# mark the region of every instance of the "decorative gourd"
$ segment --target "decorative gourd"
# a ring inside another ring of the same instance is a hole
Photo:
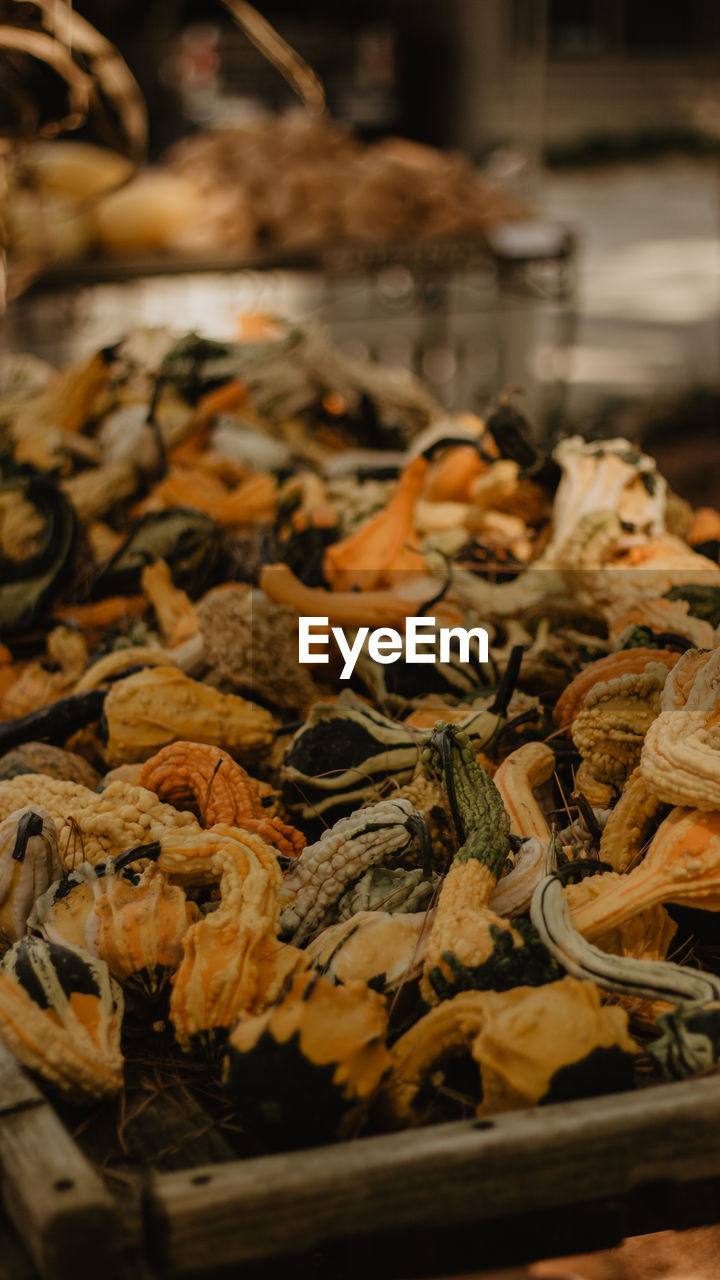
[[[713,628],[708,621],[692,615],[686,601],[669,598],[673,589],[664,598],[650,595],[630,601],[625,597],[616,602],[610,602],[606,610],[609,637],[616,648],[628,649],[637,646],[660,646],[672,639],[671,648],[676,648],[692,646],[699,648],[712,647],[714,641]],[[696,575],[686,574],[687,585],[680,590],[692,590],[693,586],[687,580]],[[698,584],[699,591],[704,589]]]
[[[240,872],[247,874],[259,856],[264,864],[277,868],[273,850],[263,841],[239,829],[219,824],[207,831],[202,829],[192,814],[179,811],[159,800],[155,794],[143,788],[121,780],[112,781],[102,793],[97,794],[78,784],[52,779],[42,775],[26,775],[0,783],[0,819],[10,813],[24,800],[34,806],[41,803],[54,820],[58,831],[58,842],[66,868],[71,871],[84,860],[96,865],[126,852],[129,847],[143,849],[149,843],[159,845],[158,863],[168,875],[183,883],[202,884],[214,883],[218,877],[213,859],[220,850],[232,855]],[[136,854],[138,861],[147,856],[141,851]]]
[[[693,617],[707,621],[714,628],[720,627],[720,586],[689,583],[671,588],[666,594],[666,598],[671,601],[687,601],[690,613]],[[715,528],[717,531],[718,523],[717,513],[713,513],[715,520]],[[695,543],[697,539],[689,538],[690,543]],[[705,537],[699,541],[706,541]]]
[[[27,1068],[41,1075],[46,1082],[75,1101],[114,1096],[122,1089],[122,1060],[120,1036],[123,1007],[122,991],[110,976],[106,963],[80,950],[59,946],[37,937],[20,940],[4,957],[0,971],[0,1037]]]
[[[45,774],[52,777],[80,783],[92,790],[96,789],[100,781],[100,775],[83,757],[44,742],[28,742],[8,752],[0,758],[0,780],[8,779],[27,774]]]
[[[58,849],[57,832],[51,817],[41,808],[18,809],[0,823],[0,949],[4,949],[21,939],[25,935],[27,921],[37,897],[44,892],[52,882],[62,876],[64,869]]]
[[[299,946],[323,925],[348,886],[358,880],[369,867],[390,862],[402,856],[413,846],[418,850],[417,859],[421,857],[418,837],[422,838],[424,825],[408,801],[392,799],[360,809],[348,817],[341,819],[314,844],[306,847],[284,880],[279,898],[282,908],[280,920],[281,933]]]
[[[493,782],[500,794],[506,811],[510,818],[510,834],[526,839],[533,837],[545,842],[550,841],[550,831],[544,816],[533,795],[533,790],[547,781],[553,774],[556,763],[553,749],[541,741],[524,744],[509,754],[494,773]]]
[[[52,602],[56,599],[71,572],[77,538],[77,520],[72,506],[58,484],[48,475],[33,473],[9,483],[23,499],[41,515],[43,524],[39,545],[31,554],[19,560],[6,559],[0,551],[0,638],[28,632],[42,620]]]
[[[545,944],[559,962],[570,974],[614,992],[677,1005],[676,1010],[656,1018],[663,1033],[660,1039],[648,1046],[648,1051],[658,1062],[668,1078],[680,1078],[711,1067],[720,1061],[720,979],[717,975],[664,961],[635,959],[610,955],[590,944],[576,929],[563,894],[561,882],[556,875],[550,875],[539,885],[534,896],[531,912],[533,921]]]
[[[663,906],[654,904],[631,916],[596,938],[596,945],[603,951],[613,955],[652,960],[665,960],[677,931],[677,926]],[[572,916],[577,914],[584,906],[609,892],[614,888],[622,888],[624,877],[615,871],[607,871],[602,873],[585,875],[580,879],[565,886],[564,895]],[[578,865],[582,871],[582,859]],[[548,866],[544,874],[550,871]]]
[[[135,673],[117,682],[106,695],[104,713],[107,730],[106,760],[110,766],[145,760],[161,747],[175,740],[182,739],[222,746],[235,753],[245,755],[267,749],[273,742],[275,722],[271,714],[263,708],[234,695],[220,693],[204,683],[192,680],[176,668],[159,667]]]
[[[198,634],[199,629],[196,612],[186,592],[174,586],[168,564],[161,557],[144,568],[141,575],[141,588],[149,600],[153,608],[163,642],[171,649]]]
[[[196,609],[210,681],[222,689],[252,697],[257,693],[263,704],[286,710],[290,719],[305,709],[317,698],[317,689],[309,669],[298,662],[295,638],[297,616],[294,610],[274,604],[264,593],[239,583],[234,583],[208,591]]]
[[[511,917],[528,912],[535,887],[548,871],[549,847],[547,842],[536,837],[524,839],[516,853],[513,867],[500,878],[492,892],[490,899],[490,906],[498,915]]]
[[[378,706],[388,712],[404,708],[408,701],[424,698],[441,697],[451,699],[472,699],[486,686],[494,683],[492,665],[480,663],[476,654],[471,654],[469,661],[462,661],[457,647],[451,650],[448,662],[440,659],[438,636],[429,638],[425,652],[434,659],[432,666],[409,663],[402,658],[390,665],[379,665],[369,654],[366,642],[356,662],[355,672]]]
[[[419,606],[417,599],[407,598],[392,590],[333,591],[305,586],[285,564],[263,565],[259,575],[259,586],[269,599],[293,609],[297,615],[327,617],[330,625],[349,627],[366,625],[403,627],[408,616],[416,616]],[[462,623],[462,616],[457,609],[444,605],[437,607],[439,613],[442,606],[443,622],[450,626]],[[430,585],[428,595],[435,595]]]
[[[629,777],[617,803],[610,813],[602,831],[598,857],[620,873],[628,871],[641,857],[649,839],[667,808],[652,791],[637,767]]]
[[[647,786],[659,800],[670,804],[690,806],[711,812],[720,808],[720,715],[718,693],[718,681],[720,677],[720,647],[708,654],[688,651],[675,669],[677,674],[663,697],[661,713],[650,727],[640,761],[640,773]]]
[[[420,912],[429,904],[439,883],[438,875],[426,876],[422,867],[416,867],[406,870],[401,867],[393,868],[375,865],[369,869],[338,901],[336,917],[338,922],[350,919],[361,912],[381,912],[391,914],[402,914]]]
[[[45,892],[38,896],[28,918],[28,931],[40,935],[53,944],[85,950],[92,955],[97,955],[97,930],[98,922],[95,910],[95,895],[92,886],[99,875],[89,862],[84,862],[71,872],[62,874]],[[104,865],[100,862],[97,871],[102,871]]]
[[[342,591],[357,589],[368,591],[393,585],[404,576],[423,573],[424,562],[413,526],[414,505],[424,486],[429,464],[426,458],[416,458],[408,464],[399,479],[395,492],[387,505],[347,538],[328,547],[324,556],[323,567],[325,579],[333,590]]]
[[[220,548],[219,532],[215,523],[201,512],[184,508],[176,508],[145,515],[134,527],[126,540],[109,562],[102,569],[96,580],[94,589],[96,597],[128,595],[139,590],[142,572],[146,565],[160,558],[164,559],[170,567],[175,585],[191,592],[197,587],[205,585],[218,559]]]
[[[606,891],[573,912],[573,926],[588,939],[597,939],[631,917],[658,903],[669,903],[692,906],[711,911],[720,911],[720,812],[709,813],[691,809],[676,808],[672,810],[659,826],[642,861],[633,869],[613,882]]]
[[[390,783],[401,786],[413,780],[419,761],[418,743],[423,736],[414,728],[388,718],[346,689],[334,703],[318,702],[314,704],[304,724],[295,734],[282,767],[283,797],[287,807],[307,821],[331,815],[336,817],[388,788]],[[476,751],[488,743],[502,725],[512,691],[511,684],[517,674],[517,664],[508,664],[509,681],[505,676],[492,700],[476,699],[461,726],[472,738]]]
[[[136,883],[116,872],[111,861],[101,878],[94,877],[93,890],[97,954],[107,963],[111,973],[122,985],[135,987],[149,996],[157,994],[182,961],[184,935],[201,914],[194,903],[188,901],[181,887],[169,883],[161,868],[152,862],[146,867]]]
[[[356,912],[352,917],[324,929],[307,947],[305,953],[312,966],[326,976],[344,984],[358,979],[385,996],[394,992],[400,987],[418,979],[422,971],[425,945],[431,921],[426,911],[397,914],[390,914],[382,909]]]
[[[227,1032],[242,1011],[261,1012],[277,999],[289,976],[308,965],[304,952],[277,940],[278,912],[276,893],[283,876],[259,837],[243,833],[252,862],[246,873],[229,850],[217,853],[213,864],[220,883],[220,906],[189,927],[183,939],[183,958],[173,977],[169,1012],[177,1039],[185,1050],[196,1048],[213,1055],[223,1043]]]
[[[572,738],[594,778],[604,784],[621,787],[639,762],[645,736],[660,711],[660,699],[668,671],[664,663],[649,663],[641,673],[628,673],[594,685],[585,697],[583,708],[575,717],[572,726]]]
[[[679,659],[680,653],[674,650],[658,648],[636,647],[608,654],[588,664],[566,687],[554,707],[553,716],[555,723],[562,728],[570,726],[582,708],[587,695],[595,685],[628,674],[641,674],[650,662],[661,663],[670,670]]]
[[[241,1017],[229,1036],[222,1080],[232,1099],[241,1123],[247,1130],[294,1147],[322,1144],[336,1137],[351,1137],[362,1124],[367,1107],[391,1064],[386,1044],[387,1016],[384,999],[361,982],[338,985],[314,972],[297,975],[282,998],[262,1015]]]
[[[285,856],[295,858],[306,845],[304,834],[265,812],[258,783],[226,752],[219,748],[194,742],[180,741],[169,745],[146,761],[140,775],[140,785],[154,792],[163,800],[181,809],[190,802],[198,813],[202,826],[206,828],[221,823],[255,832]]]
[[[38,934],[53,943],[81,949],[108,962],[113,975],[122,982],[130,982],[153,995],[182,956],[181,937],[198,913],[194,904],[186,902],[184,892],[176,886],[170,886],[163,872],[148,861],[159,856],[160,846],[155,842],[128,850],[95,866],[86,861],[54,883],[38,897],[28,918],[28,931]],[[146,869],[141,873],[130,868],[140,863]]]
[[[438,1091],[438,1081],[454,1058],[472,1056],[479,1070],[474,1096],[477,1112],[483,1114],[632,1088],[636,1045],[627,1032],[627,1014],[622,1008],[601,1005],[599,990],[592,982],[566,977],[538,988],[519,986],[505,992],[483,991],[463,992],[433,1008],[396,1042],[392,1050],[393,1070],[382,1092],[382,1107],[392,1124],[419,1124],[431,1117]]]
[[[288,808],[306,820],[349,812],[377,792],[377,787],[391,777],[398,785],[411,780],[418,760],[419,752],[415,736],[407,729],[379,713],[348,691],[343,691],[336,703],[315,702],[303,726],[294,736],[282,768],[283,797]]]
[[[504,919],[490,909],[489,902],[509,852],[509,818],[496,787],[479,762],[469,738],[454,726],[437,725],[422,755],[427,766],[441,772],[461,845],[443,882],[426,949],[421,986],[422,997],[429,1006],[467,989],[506,989],[521,983],[536,985],[553,981],[558,973],[544,947],[539,944],[528,921]]]
[[[39,805],[49,813],[57,827],[59,847],[69,870],[85,859],[94,865],[119,854],[129,847],[164,837],[179,837],[184,832],[194,840],[199,854],[205,844],[212,842],[191,814],[178,812],[172,806],[161,803],[153,793],[125,782],[114,781],[100,795],[79,784],[50,778],[44,775],[25,775],[0,783],[0,818],[7,816],[25,800],[34,807]]]
[[[113,650],[92,662],[74,686],[76,693],[92,690],[111,683],[123,674],[127,674],[141,667],[178,666],[176,659],[166,650],[152,645],[134,645]]]

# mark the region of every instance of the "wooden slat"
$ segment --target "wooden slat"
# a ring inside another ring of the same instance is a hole
[[[118,1273],[119,1261],[119,1225],[114,1201],[55,1113],[6,1048],[0,1042],[0,1183],[4,1208],[43,1277],[49,1280],[78,1280],[101,1275],[106,1280]]]
[[[294,1255],[305,1255],[348,1240],[378,1235],[391,1241],[404,1233],[442,1231],[450,1237],[455,1229],[523,1214],[625,1197],[643,1202],[644,1190],[654,1184],[677,1189],[681,1199],[690,1184],[720,1178],[720,1076],[652,1089],[502,1115],[491,1120],[435,1126],[289,1155],[279,1155],[151,1177],[147,1201],[148,1241],[154,1263],[164,1275],[177,1276]],[[376,1275],[384,1275],[380,1248]],[[661,1213],[667,1213],[668,1195],[663,1198]]]

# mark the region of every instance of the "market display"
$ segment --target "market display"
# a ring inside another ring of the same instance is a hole
[[[161,332],[138,333],[60,374],[37,361],[4,356],[0,368],[0,1039],[58,1095],[101,1109],[123,1089],[123,1057],[162,1075],[191,1060],[211,1111],[218,1097],[260,1148],[281,1150],[433,1121],[636,1087],[713,1068],[720,1055],[720,979],[678,906],[705,913],[720,910],[720,806],[717,707],[720,565],[706,533],[717,513],[696,512],[670,492],[652,459],[625,440],[564,439],[544,457],[511,396],[480,417],[445,414],[411,374],[347,359],[318,332],[256,317],[248,341],[231,344]],[[327,660],[300,660],[308,620]],[[406,637],[420,633],[424,657],[413,662]]]
[[[462,239],[477,240],[499,222],[528,216],[528,209],[508,190],[484,176],[468,158],[398,137],[365,144],[339,122],[297,110],[246,125],[196,133],[176,144],[162,162],[136,172],[124,157],[93,144],[71,140],[27,146],[13,164],[5,213],[12,257],[47,256],[50,261],[70,262],[89,255],[191,254],[253,253],[257,250],[316,250],[340,243]]]

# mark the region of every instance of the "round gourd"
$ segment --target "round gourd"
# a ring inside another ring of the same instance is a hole
[[[387,1016],[384,999],[361,981],[338,986],[314,972],[296,975],[285,995],[263,1015],[241,1018],[229,1036],[222,1080],[231,1096],[242,1124],[250,1131],[295,1147],[324,1143],[337,1136],[348,1136],[358,1129],[370,1101],[392,1062],[385,1043]]]
[[[59,946],[37,937],[27,938],[16,944],[5,956],[0,973],[0,1037],[25,1067],[41,1075],[47,1083],[74,1100],[114,1096],[122,1087],[122,1058],[120,1040],[123,1002],[121,990],[111,977],[106,964],[78,949]]]
[[[0,781],[26,774],[45,774],[51,777],[79,783],[94,791],[100,782],[100,775],[84,758],[76,754],[44,742],[28,742],[8,752],[0,758]]]

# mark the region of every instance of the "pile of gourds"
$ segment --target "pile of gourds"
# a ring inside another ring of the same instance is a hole
[[[623,439],[589,443],[573,435],[538,457],[519,411],[502,401],[484,418],[445,415],[411,376],[345,360],[317,334],[257,318],[237,345],[139,334],[57,376],[34,361],[6,360],[0,378],[0,1038],[55,1091],[79,1101],[115,1096],[123,1087],[124,1010],[145,1009],[145,1053],[152,1059],[159,1027],[223,1083],[244,1129],[277,1146],[303,1145],[460,1114],[551,1102],[713,1068],[720,1054],[720,976],[666,959],[680,937],[672,906],[720,911],[720,514],[693,510],[669,491],[652,460]],[[298,662],[298,616],[323,617],[352,636],[362,627],[396,626],[421,613],[447,625],[488,629],[489,659],[379,665],[363,650],[348,682],[335,659],[311,668]]]

